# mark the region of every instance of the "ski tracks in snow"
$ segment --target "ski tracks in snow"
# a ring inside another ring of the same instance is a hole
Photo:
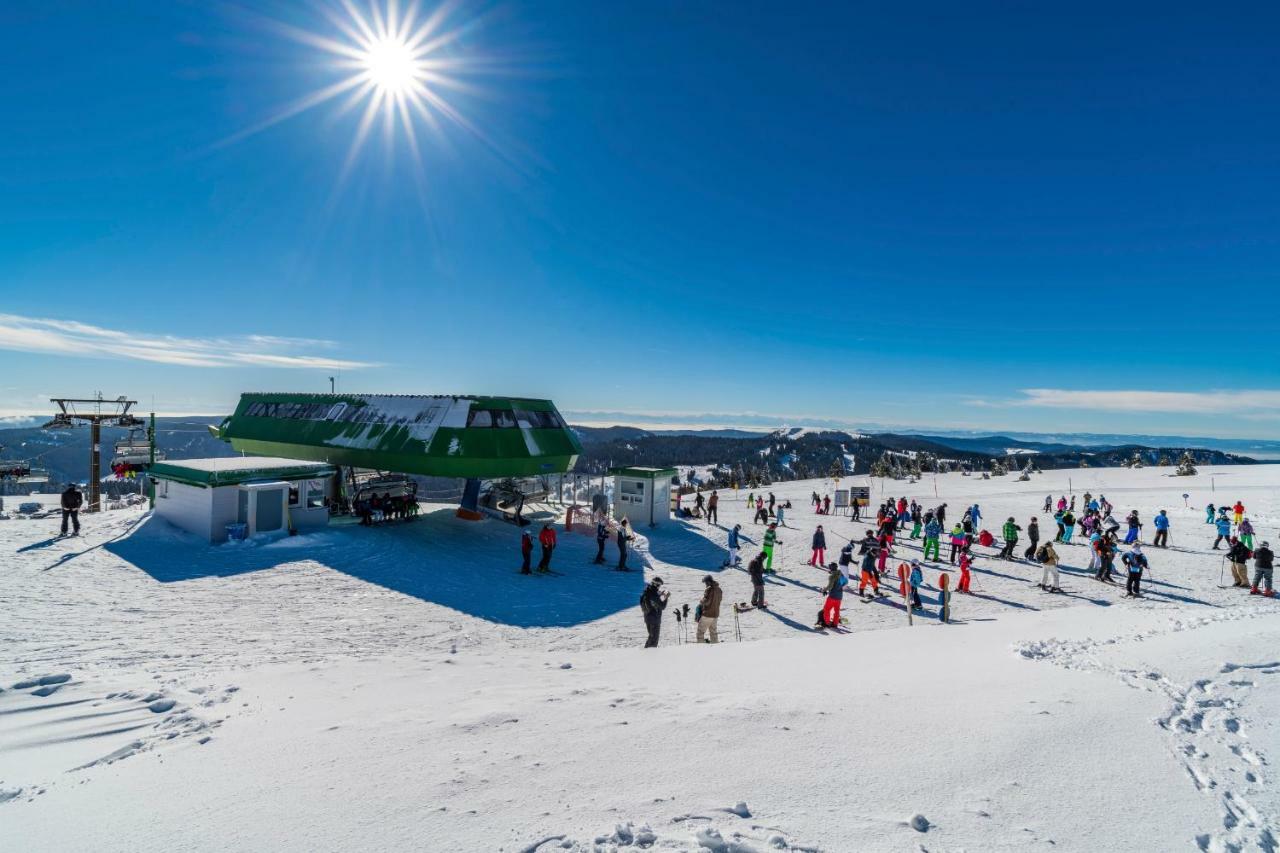
[[[1168,711],[1154,721],[1169,737],[1172,752],[1198,790],[1216,800],[1222,822],[1216,830],[1196,835],[1197,848],[1208,853],[1238,853],[1245,850],[1280,851],[1280,828],[1274,815],[1252,803],[1268,789],[1268,761],[1251,747],[1241,711],[1257,684],[1256,677],[1280,675],[1280,660],[1245,664],[1224,662],[1212,676],[1182,684],[1151,668],[1134,669],[1107,663],[1097,653],[1103,649],[1203,627],[1215,623],[1253,617],[1261,612],[1234,610],[1206,617],[1172,620],[1164,627],[1103,639],[1029,641],[1013,645],[1016,652],[1029,660],[1046,661],[1065,668],[1110,674],[1131,688],[1166,696],[1171,703]]]

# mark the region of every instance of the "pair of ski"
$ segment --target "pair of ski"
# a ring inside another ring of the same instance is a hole
[[[561,577],[565,576],[564,573],[551,569],[534,569],[529,572],[519,571],[518,574],[531,576],[544,575],[560,576]]]

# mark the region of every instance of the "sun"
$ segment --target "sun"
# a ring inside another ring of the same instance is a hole
[[[419,175],[422,171],[419,132],[424,129],[441,138],[444,123],[456,125],[493,148],[493,142],[451,104],[447,94],[479,94],[481,90],[463,80],[468,74],[497,69],[495,61],[466,51],[464,34],[475,29],[477,20],[457,20],[457,3],[445,0],[426,12],[416,0],[403,8],[398,0],[313,0],[313,6],[323,18],[322,26],[311,28],[269,19],[264,24],[289,39],[322,52],[329,74],[325,84],[286,105],[265,119],[223,140],[219,145],[233,143],[324,103],[336,102],[338,113],[354,112],[360,116],[339,179],[345,177],[373,130],[380,126],[388,143],[400,137],[407,145]]]
[[[368,79],[381,92],[398,98],[412,92],[414,84],[423,76],[424,68],[420,68],[418,61],[407,43],[394,37],[385,37],[378,40],[368,47],[361,61]]]

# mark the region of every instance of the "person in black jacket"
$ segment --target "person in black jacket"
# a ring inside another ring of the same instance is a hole
[[[1233,586],[1246,588],[1250,587],[1247,571],[1247,561],[1252,555],[1249,549],[1236,537],[1231,537],[1231,546],[1227,553],[1226,558],[1230,564],[1233,577]]]
[[[766,556],[762,550],[748,565],[748,572],[753,588],[751,600],[751,605],[761,609],[768,609],[764,596],[764,567]]]
[[[1274,555],[1270,548],[1269,543],[1264,541],[1254,553],[1255,565],[1255,573],[1250,594],[1263,594],[1268,597],[1274,597],[1275,595],[1272,585]],[[1259,584],[1265,581],[1265,593],[1260,593]]]
[[[67,535],[69,521],[73,525],[74,535],[78,535],[80,531],[80,524],[78,518],[78,513],[83,503],[83,496],[74,483],[71,483],[61,495],[61,535]]]
[[[597,522],[596,531],[596,539],[598,547],[598,552],[593,562],[596,564],[603,564],[605,561],[605,546],[609,537],[608,521],[602,519]]]
[[[622,571],[627,571],[629,570],[626,564],[628,547],[628,543],[635,538],[632,534],[629,524],[629,519],[624,518],[617,532],[617,545],[619,552],[619,561],[616,569]]]
[[[648,637],[644,647],[653,648],[658,646],[661,626],[662,614],[668,602],[669,594],[661,589],[663,582],[660,577],[654,577],[645,587],[640,599],[640,605],[647,629]]]
[[[1028,548],[1025,553],[1026,560],[1034,560],[1038,547],[1039,536],[1038,517],[1033,517],[1030,521],[1026,531],[1030,543]]]

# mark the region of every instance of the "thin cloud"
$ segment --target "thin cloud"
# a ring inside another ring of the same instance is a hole
[[[1024,398],[1010,401],[1009,405],[1018,406],[1138,413],[1147,412],[1193,414],[1228,415],[1260,420],[1280,416],[1280,390],[1220,390],[1201,392],[1177,392],[1138,390],[1097,390],[1021,389]]]
[[[379,366],[372,363],[315,355],[308,351],[331,349],[335,345],[331,341],[258,335],[226,338],[194,338],[146,334],[110,329],[80,322],[0,314],[0,349],[71,356],[126,359],[201,368],[258,366],[289,369],[352,370]]]

